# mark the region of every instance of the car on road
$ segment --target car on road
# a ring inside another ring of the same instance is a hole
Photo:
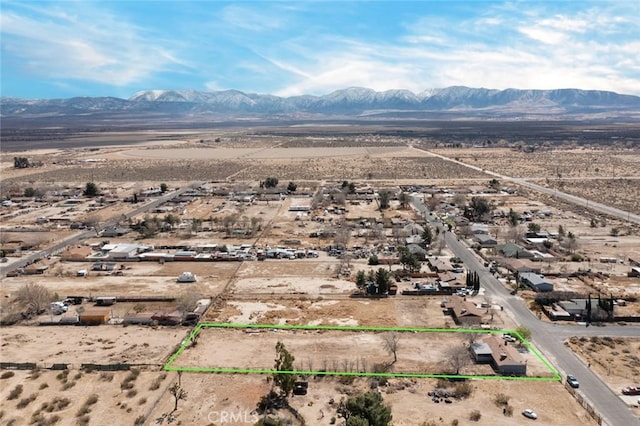
[[[640,395],[640,386],[636,386],[634,387],[626,387],[622,389],[622,393],[625,395]]]
[[[522,411],[522,415],[530,419],[534,419],[533,420],[537,419],[537,414],[531,409],[526,409]]]
[[[566,381],[572,388],[579,388],[579,381],[572,375],[568,375]]]

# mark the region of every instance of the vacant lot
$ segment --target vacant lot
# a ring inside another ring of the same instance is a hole
[[[566,344],[591,367],[616,395],[621,395],[621,389],[628,386],[639,386],[640,368],[640,338],[601,337],[596,336],[592,337],[572,337]],[[639,396],[625,397],[629,401],[635,401],[635,413],[640,416],[640,408],[637,403]]]
[[[81,363],[92,363],[103,364],[114,363],[151,364],[159,367],[170,354],[174,346],[187,336],[188,332],[186,328],[159,328],[131,326],[105,326],[91,327],[69,326],[52,326],[39,328],[26,326],[2,327],[0,334],[2,345],[2,361],[7,362],[33,362],[48,368],[52,363],[68,363],[78,369]]]

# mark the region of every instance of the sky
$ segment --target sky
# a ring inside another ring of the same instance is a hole
[[[109,96],[128,98],[139,91],[156,89],[213,91],[233,89],[245,92],[283,96],[322,95],[348,87],[366,87],[376,90],[407,89],[417,94],[428,89],[459,85],[495,89],[546,89],[569,88],[604,90],[640,96],[640,0],[598,1],[408,1],[191,1],[113,0],[93,1],[1,0],[0,4],[1,96],[27,98],[67,98],[77,96]]]

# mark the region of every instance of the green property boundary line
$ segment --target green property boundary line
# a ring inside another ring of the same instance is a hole
[[[446,328],[377,327],[355,326],[303,325],[254,324],[220,323],[200,323],[195,327],[173,355],[169,358],[163,369],[167,371],[207,373],[254,374],[278,374],[342,376],[376,377],[415,378],[471,379],[534,381],[561,381],[562,378],[559,373],[528,341],[523,338],[517,330],[450,329]],[[466,375],[411,373],[344,372],[338,371],[278,371],[271,369],[253,369],[202,367],[178,367],[172,366],[183,351],[192,343],[203,328],[246,329],[310,330],[326,330],[370,332],[455,333],[483,333],[500,334],[507,333],[513,335],[549,369],[553,376],[549,377]]]

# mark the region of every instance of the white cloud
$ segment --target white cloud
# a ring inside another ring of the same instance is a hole
[[[3,47],[6,51],[23,60],[21,67],[32,75],[53,78],[78,79],[120,86],[138,82],[159,71],[184,67],[189,67],[187,63],[178,59],[175,54],[162,45],[162,39],[152,34],[142,35],[143,31],[120,17],[115,16],[103,10],[92,9],[83,4],[84,7],[77,7],[75,15],[56,9],[41,8],[30,5],[28,13],[22,14],[13,10],[0,16],[3,36]]]

